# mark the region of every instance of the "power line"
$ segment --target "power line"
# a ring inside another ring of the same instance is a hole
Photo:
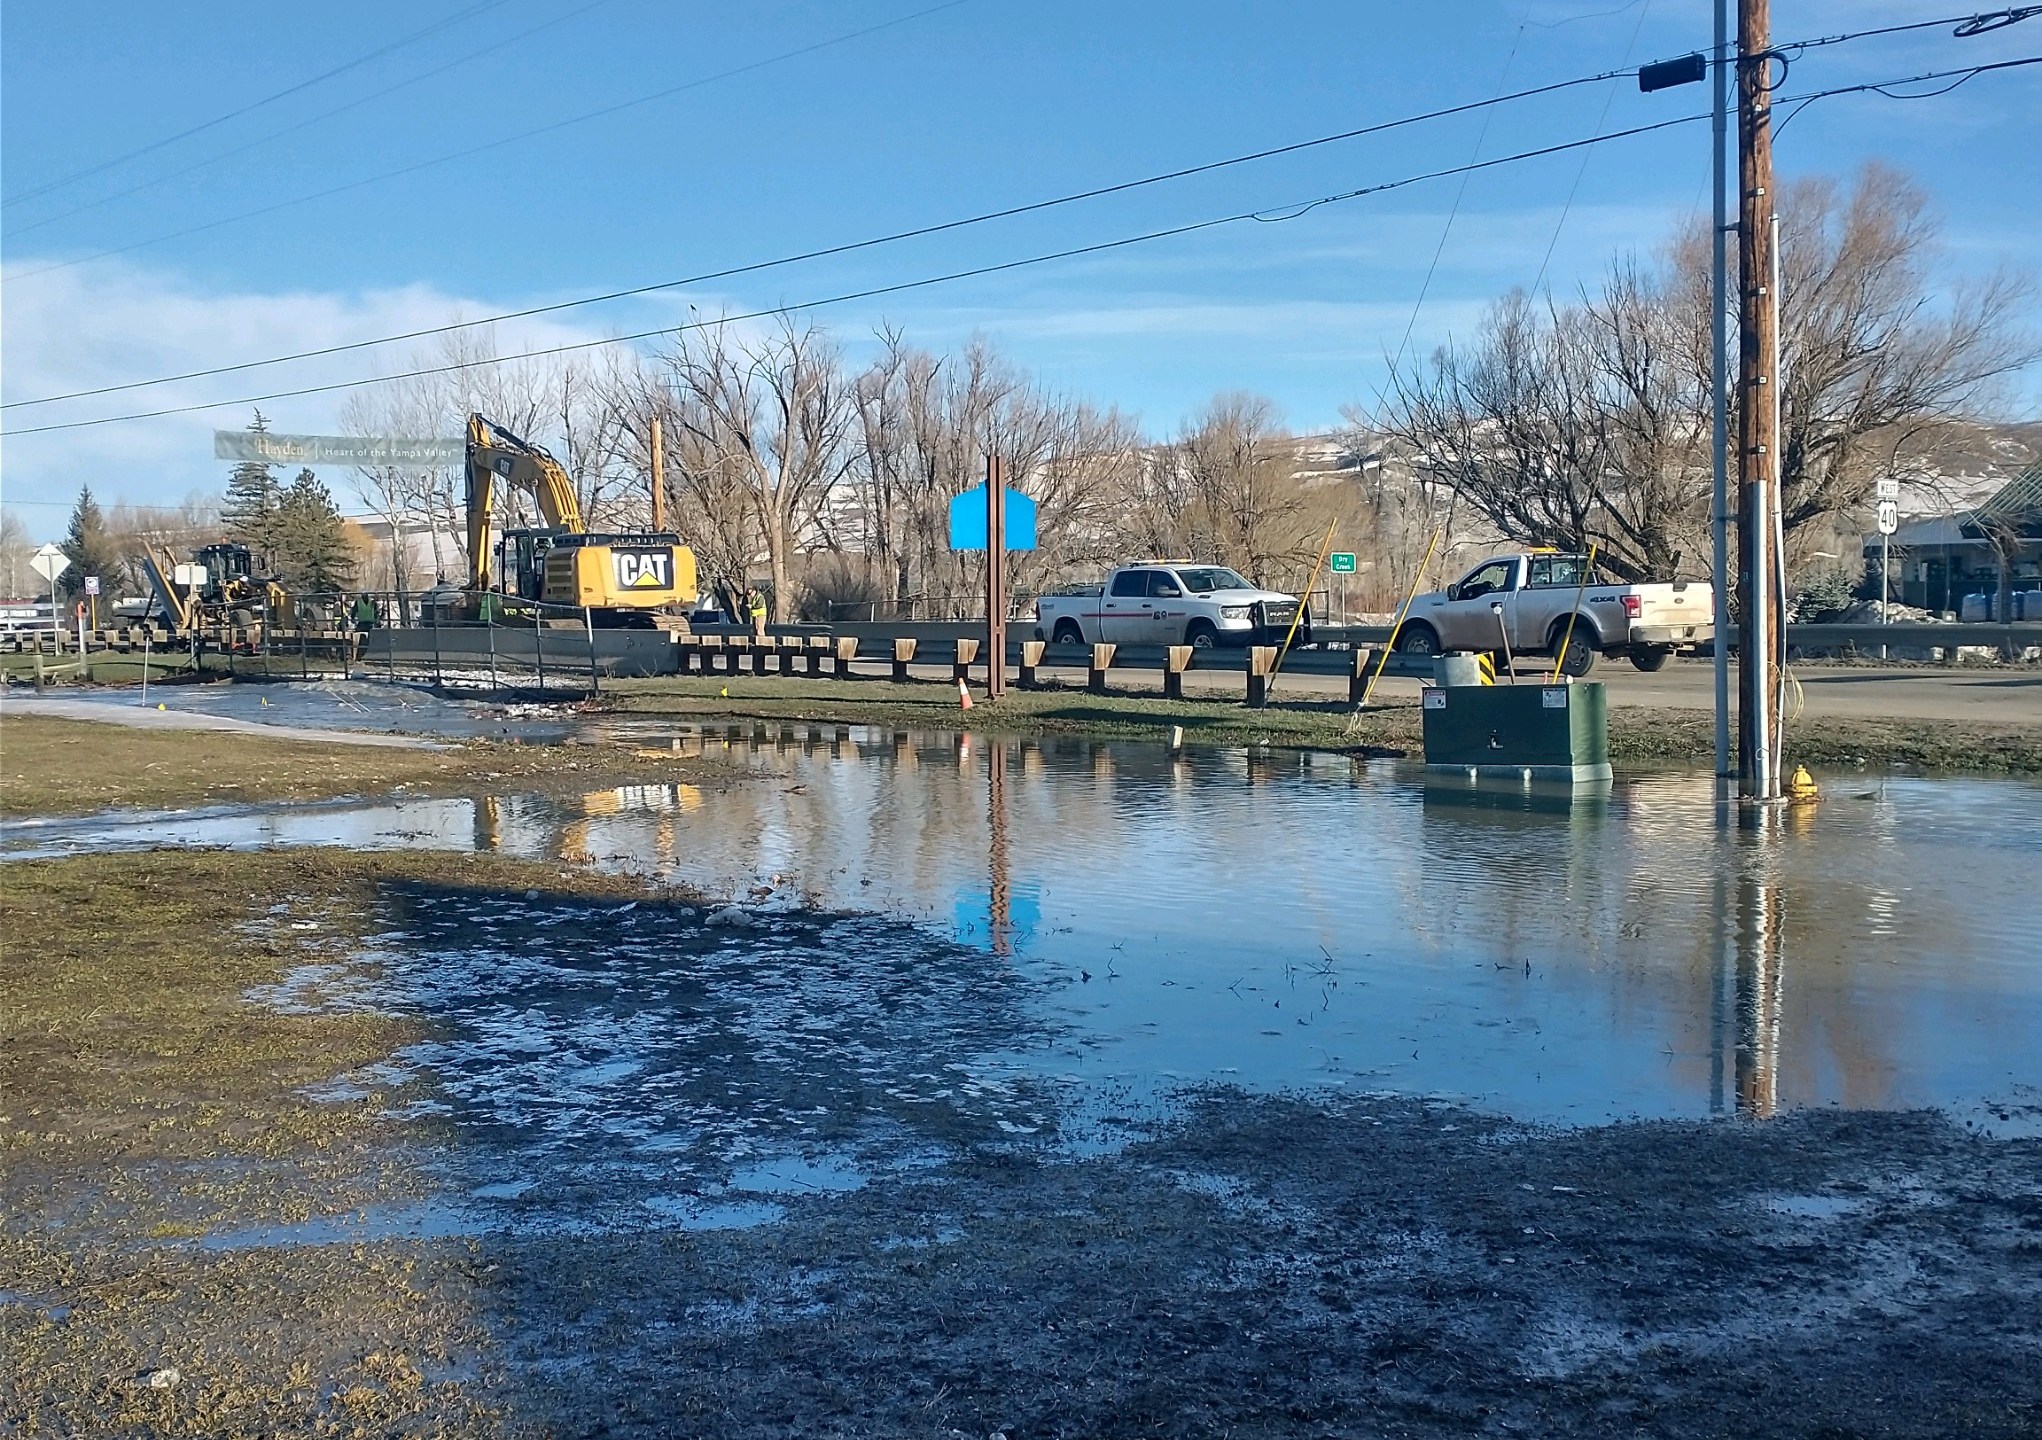
[[[1543,257],[1530,293],[1535,297],[1543,285],[1554,253],[1586,173],[1593,152],[1592,147],[1583,150],[1580,162]],[[1633,53],[1650,10],[1650,0],[1645,0],[1626,51],[1626,61]],[[1605,124],[1618,87],[1613,84],[1605,96],[1602,110],[1598,118],[1596,127],[1599,131]]]
[[[1116,250],[1247,221],[1277,223],[1299,218],[1313,210],[1418,184],[1664,130],[1711,117],[1698,113],[1390,180],[1302,202],[1243,211],[1067,249],[722,317],[516,353],[231,399],[3,431],[0,437],[61,432],[327,393],[614,346],[750,320],[771,318]],[[1817,100],[1856,93],[1877,93],[1894,99],[1925,98],[1891,95],[1892,87],[1960,77],[1959,83],[1982,74],[2042,64],[2042,54],[2012,60],[1833,88],[1777,102],[1805,107]]]
[[[1297,218],[1320,207],[1379,194],[1428,181],[1570,151],[1589,144],[1646,134],[1709,118],[1699,114],[1650,123],[1603,136],[1574,140],[1391,180],[1290,205],[1263,207],[1041,254],[702,321],[659,327],[624,335],[536,349],[515,354],[414,369],[390,375],[330,383],[231,399],[1,432],[6,437],[84,429],[111,424],[295,398],[601,348],[890,295],[1080,257],[1099,254],[1248,221],[1276,223]]]
[[[476,146],[416,162],[361,179],[46,266],[9,277],[16,282],[151,247],[333,197],[597,119],[910,22],[965,4],[969,0],[947,0],[934,6],[679,85],[600,108]],[[2042,7],[2029,6],[2009,11],[1958,14],[1940,19],[1845,33],[1774,47],[1774,52],[1939,26],[1984,24],[1988,30],[2026,18]],[[1959,30],[1960,34],[1985,33],[1981,30]]]
[[[0,411],[122,392],[338,354],[629,298],[847,254],[1117,194],[1576,87],[1630,74],[1623,69],[1567,80],[1279,146],[1050,198],[771,259],[509,312],[355,342],[116,385],[0,404]]]
[[[1393,370],[1399,364],[1422,309],[1465,196],[1470,172],[1464,172],[1421,285],[1392,365]],[[1506,58],[1498,83],[1506,81],[1525,34],[1525,23],[1521,20]],[[1480,156],[1494,111],[1485,114],[1471,152],[1471,161]]]
[[[333,68],[199,124],[91,166],[6,197],[0,204],[14,204],[49,192],[216,127],[328,80],[500,5],[507,0],[480,0],[466,9]]]
[[[939,4],[798,47],[638,97],[621,101],[541,126],[457,151],[415,162],[360,179],[241,212],[182,229],[42,267],[12,277],[16,282],[180,239],[343,194],[546,135],[849,42],[967,4],[971,0],[943,0]]]
[[[183,177],[227,159],[312,126],[469,63],[576,18],[613,0],[591,0],[572,10],[365,95],[280,129],[211,155],[178,169],[143,181],[34,222],[9,227],[7,233],[14,239],[74,216]]]
[[[851,253],[1095,199],[1422,123],[1631,75],[1628,65],[1240,155],[965,217],[721,269],[462,321],[266,358],[24,400],[0,402],[0,411],[95,397],[345,353],[626,299]],[[1982,17],[1957,16],[1921,24],[1946,25]],[[1834,44],[1853,36],[1839,35],[1805,43]],[[922,11],[885,24],[899,24],[934,11]]]

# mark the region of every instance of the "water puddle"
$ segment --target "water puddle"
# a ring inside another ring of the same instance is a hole
[[[891,1127],[898,1151],[931,1141],[1111,1148],[1182,1085],[1434,1095],[1538,1122],[1770,1113],[1795,1107],[1943,1107],[2026,1122],[2042,1065],[2042,945],[2031,922],[2035,856],[2042,853],[2042,786],[2012,780],[1831,777],[1820,805],[1781,817],[1769,835],[1721,823],[1708,776],[1630,775],[1601,795],[1477,789],[1427,781],[1409,766],[1298,752],[1202,751],[1174,761],[1157,745],[1008,740],[830,726],[701,726],[612,718],[597,723],[604,739],[747,755],[763,777],[707,798],[687,785],[109,817],[0,831],[6,856],[168,844],[418,846],[483,851],[640,871],[718,896],[714,910],[565,906],[506,896],[445,900],[393,920],[361,967],[295,974],[268,1004],[407,1006],[449,1021],[455,1038],[399,1057],[393,1074],[335,1077],[336,1097],[372,1092],[517,1134],[524,1151],[569,1154],[588,1136],[639,1166],[686,1160],[696,1194],[777,1195],[855,1189],[872,1125]]]
[[[535,744],[560,743],[576,735],[584,723],[573,705],[505,702],[488,699],[437,695],[422,686],[337,680],[245,681],[152,685],[146,698],[148,707],[282,726],[475,739],[512,738]],[[139,687],[97,689],[82,687],[62,692],[62,699],[135,708],[144,704]]]

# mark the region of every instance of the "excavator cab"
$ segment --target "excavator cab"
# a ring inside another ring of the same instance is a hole
[[[498,569],[504,596],[533,601],[544,599],[545,560],[548,553],[565,532],[555,529],[514,529],[503,533],[498,544],[499,558]]]
[[[608,626],[650,626],[670,623],[697,595],[695,557],[673,532],[659,530],[595,534],[584,525],[574,485],[562,466],[546,451],[475,413],[469,420],[467,458],[468,522],[471,563],[470,589],[478,606],[486,594],[586,615],[591,623]],[[542,527],[507,529],[493,547],[489,539],[498,488],[532,495],[546,524]]]

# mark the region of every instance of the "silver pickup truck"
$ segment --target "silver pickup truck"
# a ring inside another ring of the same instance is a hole
[[[1036,638],[1063,644],[1110,642],[1131,645],[1191,645],[1195,647],[1283,643],[1297,619],[1296,641],[1309,641],[1309,616],[1298,617],[1299,601],[1295,596],[1260,589],[1225,566],[1154,561],[1115,569],[1103,585],[1040,597],[1036,603]]]
[[[1510,653],[1557,656],[1564,641],[1567,653],[1559,669],[1576,678],[1589,672],[1598,653],[1626,657],[1641,671],[1656,671],[1676,652],[1708,645],[1713,641],[1713,591],[1710,583],[1682,581],[1630,585],[1584,581],[1585,556],[1534,552],[1493,558],[1480,563],[1456,584],[1416,597],[1395,642],[1399,651],[1419,656],[1451,650],[1503,652],[1507,640]]]

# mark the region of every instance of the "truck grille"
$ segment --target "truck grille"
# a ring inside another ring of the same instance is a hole
[[[1298,607],[1297,602],[1260,602],[1257,608],[1260,613],[1260,623],[1268,627],[1288,626],[1297,615]]]

